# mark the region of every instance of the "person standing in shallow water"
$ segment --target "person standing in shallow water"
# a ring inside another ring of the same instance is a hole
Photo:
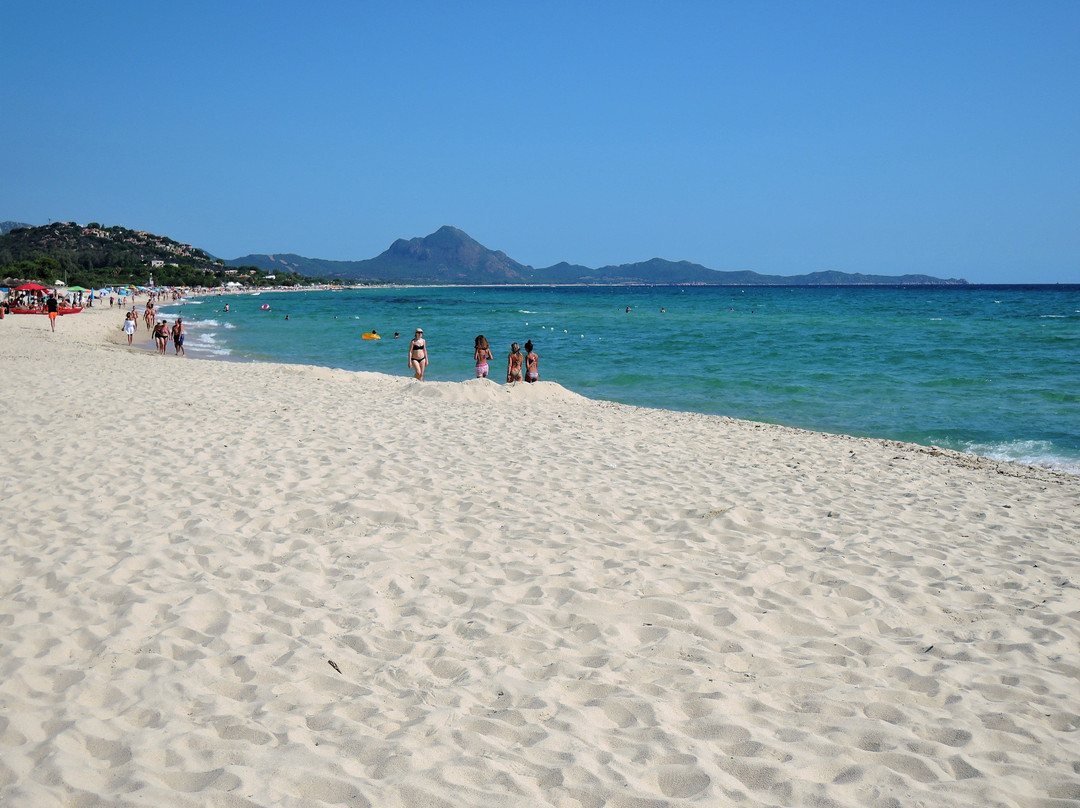
[[[510,352],[508,356],[507,377],[507,383],[510,383],[522,380],[522,365],[523,357],[520,351],[520,347],[517,342],[512,343]]]
[[[474,358],[477,378],[487,378],[489,371],[489,367],[488,360],[493,358],[488,341],[483,335],[478,335],[475,340],[474,345]]]
[[[538,367],[538,356],[533,349],[533,345],[530,340],[526,342],[524,347],[526,352],[525,361],[525,381],[531,383],[535,382],[539,380]]]
[[[414,378],[421,381],[423,380],[426,367],[429,364],[428,355],[422,329],[416,329],[413,340],[410,342],[409,353],[409,367],[413,369],[414,373]]]

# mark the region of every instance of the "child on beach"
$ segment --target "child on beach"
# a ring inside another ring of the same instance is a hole
[[[507,383],[510,383],[522,380],[522,364],[523,358],[520,352],[520,347],[517,342],[512,343],[510,352],[508,356],[507,379]]]
[[[526,342],[524,347],[526,352],[525,361],[525,381],[531,383],[535,382],[539,380],[538,367],[538,355],[534,352],[531,340]]]
[[[474,345],[474,358],[476,366],[476,378],[487,378],[489,371],[489,367],[488,360],[493,358],[488,341],[483,335],[478,335],[475,340]]]
[[[59,312],[59,303],[55,294],[50,294],[46,304],[49,319],[52,331],[55,332],[56,322]]]

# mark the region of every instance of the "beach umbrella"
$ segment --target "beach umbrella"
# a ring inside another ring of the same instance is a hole
[[[70,291],[76,292],[83,291],[89,291],[85,288],[80,286],[71,286],[66,288]]]
[[[32,282],[28,282],[15,287],[14,291],[48,291],[48,287]]]

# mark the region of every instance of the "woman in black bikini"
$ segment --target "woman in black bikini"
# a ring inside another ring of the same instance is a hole
[[[426,348],[426,342],[423,337],[423,330],[418,328],[415,332],[414,339],[410,342],[409,355],[409,367],[414,370],[414,377],[418,380],[423,380],[425,369],[428,364],[428,356]]]

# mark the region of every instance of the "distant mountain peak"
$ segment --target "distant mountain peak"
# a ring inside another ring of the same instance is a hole
[[[923,275],[879,276],[826,271],[794,276],[763,275],[749,270],[719,271],[685,260],[675,262],[657,257],[644,261],[594,269],[564,262],[540,269],[518,263],[501,251],[489,249],[458,228],[444,224],[428,236],[397,239],[378,257],[357,261],[330,261],[288,256],[292,268],[305,274],[356,281],[403,283],[474,284],[624,284],[743,285],[815,285],[878,284],[963,285],[963,280],[944,280]],[[226,262],[233,266],[252,264],[265,269],[273,264],[268,256],[252,255]]]
[[[438,230],[426,237],[428,239],[439,239],[450,238],[478,243],[463,231],[450,225],[443,225]]]
[[[527,282],[531,269],[512,260],[503,252],[490,250],[458,228],[445,225],[428,236],[395,240],[384,253],[369,261],[358,263],[380,280],[433,280],[452,283],[502,283]]]
[[[0,223],[0,235],[5,235],[13,230],[32,227],[30,224],[12,221],[4,221]]]

